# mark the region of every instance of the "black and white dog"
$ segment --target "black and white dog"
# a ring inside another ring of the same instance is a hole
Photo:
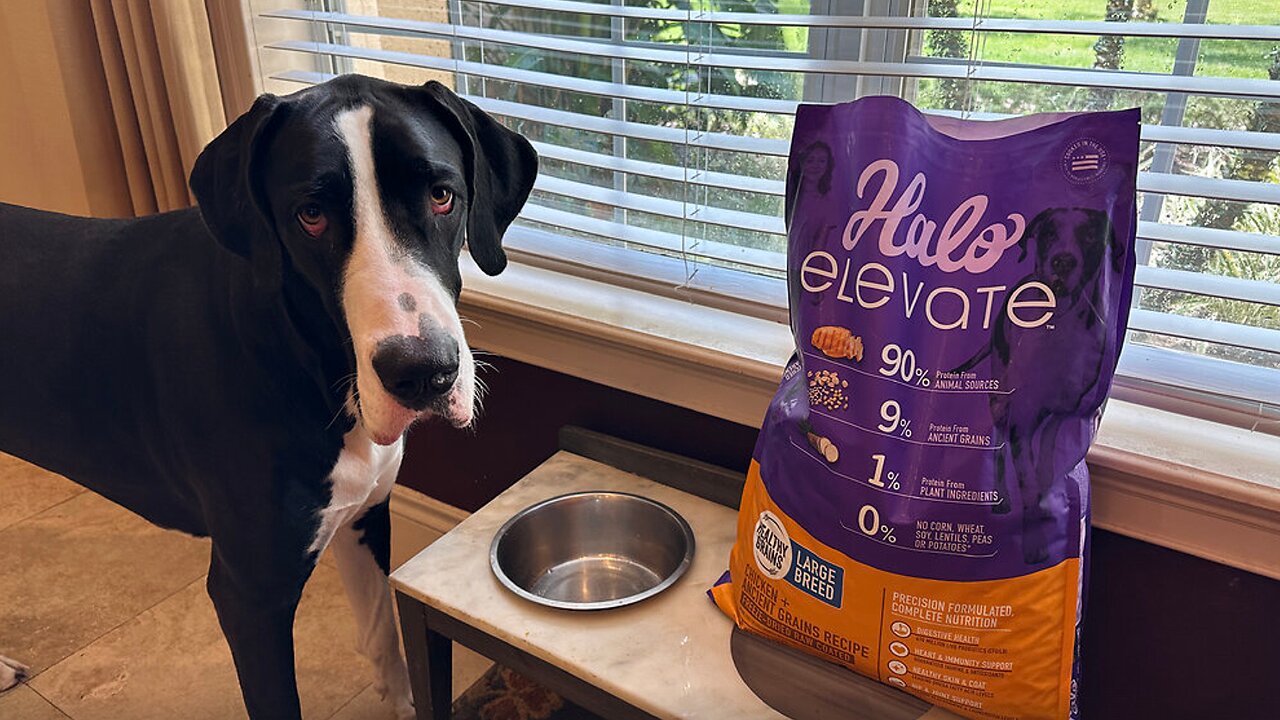
[[[1010,474],[1018,487],[1022,513],[1024,561],[1035,565],[1047,559],[1042,502],[1055,477],[1071,469],[1054,465],[1064,419],[1080,414],[1082,408],[1100,406],[1106,396],[1111,369],[1104,364],[1115,361],[1117,308],[1107,303],[1108,282],[1119,282],[1125,267],[1126,246],[1118,242],[1111,219],[1101,211],[1084,208],[1049,208],[1034,216],[1019,244],[1021,260],[1033,253],[1033,272],[1014,285],[1036,280],[1051,288],[1057,301],[1051,330],[1018,328],[1003,311],[987,345],[955,371],[967,371],[989,358],[991,378],[1001,378],[1001,386],[1017,392],[991,395],[991,411],[996,444],[1008,443],[1008,460],[1004,451],[996,455],[996,487],[1001,499],[994,511],[1004,514],[1010,510]],[[1051,370],[1045,363],[1046,358],[1053,358]],[[1075,444],[1085,449],[1087,439]]]
[[[94,220],[0,205],[0,375],[8,384],[0,401],[0,449],[72,479],[160,525],[213,539],[207,587],[234,658],[246,706],[252,718],[299,718],[292,631],[298,599],[321,551],[331,546],[359,623],[359,648],[375,665],[377,687],[403,717],[413,715],[409,684],[395,629],[386,575],[390,560],[388,496],[400,465],[404,433],[411,423],[432,414],[462,428],[472,423],[476,398],[475,366],[455,308],[462,287],[458,259],[465,240],[478,267],[492,276],[506,267],[500,238],[528,198],[538,169],[532,145],[438,83],[410,87],[346,75],[285,97],[263,96],[202,152],[190,178],[200,208],[129,220]]]

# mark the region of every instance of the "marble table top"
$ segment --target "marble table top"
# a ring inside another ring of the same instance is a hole
[[[558,453],[393,573],[392,586],[424,603],[547,662],[659,718],[785,718],[763,702],[741,681],[729,651],[733,623],[716,608],[705,592],[726,569],[735,534],[736,510],[568,452]],[[668,505],[685,518],[695,534],[696,549],[691,567],[677,583],[657,596],[631,606],[603,611],[575,611],[552,609],[523,600],[504,588],[490,570],[489,549],[494,534],[506,520],[529,505],[562,494],[588,490],[608,490],[635,493]]]

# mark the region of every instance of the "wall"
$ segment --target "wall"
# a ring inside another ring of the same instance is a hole
[[[413,429],[399,482],[466,511],[480,507],[555,452],[558,428],[568,424],[579,425],[624,439],[745,472],[756,437],[757,430],[497,356],[480,356],[495,367],[479,374],[490,390],[474,432],[461,432],[439,423]]]
[[[1103,531],[1095,531],[1083,648],[1082,717],[1088,720],[1162,718],[1280,718],[1280,617],[1280,582]],[[744,472],[755,442],[756,430],[543,369],[498,357],[486,357],[495,367],[481,376],[492,388],[476,431],[463,433],[438,424],[413,430],[400,482],[460,508],[476,509],[556,451],[557,428],[570,423]]]
[[[1280,621],[1280,582],[1104,531],[1095,531],[1083,646],[1082,719],[1196,718],[1251,719],[1280,718]]]
[[[0,201],[77,214],[105,216],[133,215],[127,189],[120,177],[122,161],[91,13],[87,3],[74,0],[49,0],[45,2],[0,2],[0,96],[6,100],[0,103]]]

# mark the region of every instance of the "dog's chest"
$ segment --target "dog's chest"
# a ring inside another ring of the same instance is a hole
[[[320,552],[327,546],[337,529],[358,518],[364,509],[380,503],[388,497],[396,478],[403,455],[403,438],[388,446],[374,444],[362,427],[358,426],[345,435],[343,448],[329,476],[331,495],[329,503],[319,511],[320,523],[311,551]]]
[[[1077,303],[1059,311],[1046,326],[1034,329],[1013,329],[1009,331],[1010,357],[1005,375],[1014,387],[1037,387],[1035,392],[1026,394],[1026,401],[1035,403],[1037,411],[1069,412],[1078,407],[1097,382],[1106,348],[1106,338],[1102,323],[1096,322],[1089,328],[1087,314],[1093,310],[1086,304]],[[1045,377],[1052,378],[1052,382],[1044,382]]]

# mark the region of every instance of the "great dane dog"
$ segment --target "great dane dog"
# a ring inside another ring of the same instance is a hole
[[[252,718],[299,718],[292,631],[296,605],[321,551],[331,546],[359,625],[358,647],[374,664],[377,687],[405,718],[413,714],[408,678],[393,619],[389,589],[389,494],[401,461],[404,432],[416,420],[434,414],[461,428],[472,424],[476,399],[475,365],[455,309],[462,283],[458,261],[464,240],[480,269],[495,276],[507,265],[500,239],[527,199],[537,174],[537,156],[529,142],[436,82],[412,88],[359,76],[343,76],[285,97],[265,95],[201,152],[189,180],[200,207],[130,220],[85,219],[0,204],[0,376],[8,382],[0,404],[0,449],[73,480],[161,525],[213,540],[207,587],[234,658],[245,703]],[[0,659],[10,683],[21,673],[17,662]]]
[[[1081,415],[1082,409],[1102,406],[1112,369],[1103,364],[1116,358],[1116,312],[1126,312],[1108,300],[1108,282],[1122,282],[1127,248],[1116,239],[1113,224],[1104,212],[1085,208],[1048,208],[1034,216],[1019,244],[1021,260],[1032,252],[1035,264],[1030,274],[1014,285],[1036,280],[1051,288],[1056,299],[1051,332],[1018,327],[1002,312],[1003,321],[995,325],[990,343],[954,372],[968,371],[989,357],[991,377],[1001,379],[1001,386],[1016,392],[990,395],[995,444],[1007,443],[1008,449],[996,455],[996,488],[1001,499],[994,511],[1006,514],[1010,509],[1010,473],[1018,488],[1022,515],[1024,560],[1029,566],[1043,562],[1048,556],[1043,525],[1047,518],[1041,504],[1055,477],[1071,470],[1056,463],[1055,454],[1065,418]],[[1052,371],[1046,369],[1045,358],[1053,358]],[[1087,448],[1087,440],[1077,444]]]

